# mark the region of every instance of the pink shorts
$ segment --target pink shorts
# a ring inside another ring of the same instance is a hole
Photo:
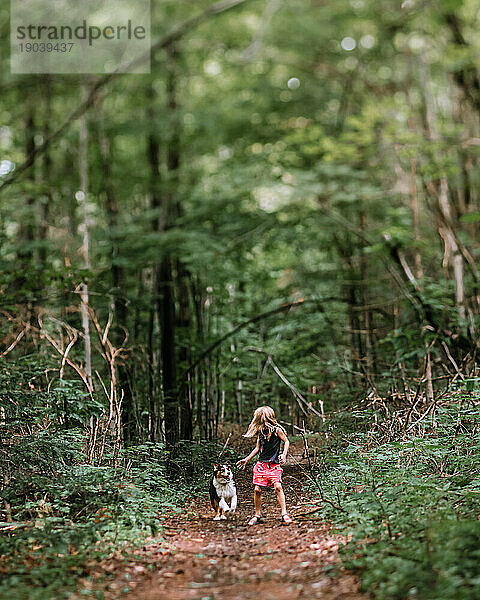
[[[281,482],[283,470],[279,463],[274,463],[262,462],[258,461],[253,468],[253,484],[266,487],[271,487],[277,482]]]

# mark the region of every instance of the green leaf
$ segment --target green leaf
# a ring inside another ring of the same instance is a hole
[[[462,215],[460,218],[461,223],[471,224],[475,223],[480,222],[480,213],[478,212],[473,212]]]

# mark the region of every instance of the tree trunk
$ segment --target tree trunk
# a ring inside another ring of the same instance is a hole
[[[447,266],[451,263],[456,289],[456,304],[460,318],[465,320],[465,299],[463,269],[463,258],[457,242],[448,193],[448,182],[446,177],[442,177],[429,188],[434,190],[437,197],[439,222],[438,231],[444,243],[444,252],[443,267],[448,278]],[[424,103],[424,124],[427,137],[433,140],[437,139],[433,98],[430,89],[430,75],[428,65],[420,58],[419,68],[420,82]]]
[[[179,417],[177,393],[175,342],[175,312],[174,281],[172,271],[171,259],[168,255],[163,260],[158,270],[158,309],[160,322],[161,342],[160,349],[162,361],[162,376],[164,411],[164,428],[166,445],[173,446],[179,439]]]
[[[39,236],[40,240],[39,255],[40,267],[42,270],[47,268],[47,254],[48,232],[50,211],[50,207],[52,199],[51,178],[52,162],[49,148],[48,147],[43,156],[43,183],[45,191],[42,201],[41,210],[41,219]],[[46,75],[44,80],[45,100],[45,110],[43,132],[43,138],[47,140],[50,135],[50,123],[52,116],[51,104],[52,98],[51,80],[50,76]]]
[[[124,270],[118,261],[120,251],[118,243],[119,211],[113,181],[111,164],[113,164],[113,145],[105,132],[101,101],[96,104],[97,127],[100,153],[100,163],[103,176],[103,185],[106,199],[105,206],[108,228],[110,233],[113,304],[113,310],[116,322],[116,326],[113,332],[113,343],[118,349],[122,346],[127,330],[128,313],[126,300],[123,296],[124,292],[125,276]],[[136,414],[131,386],[130,384],[131,378],[128,367],[120,362],[117,366],[118,382],[118,388],[123,394],[121,419],[124,444],[128,445],[135,441],[136,425]]]
[[[438,231],[444,242],[444,253],[443,266],[446,271],[449,264],[451,264],[455,283],[456,295],[456,305],[461,319],[465,319],[465,294],[463,270],[463,259],[458,246],[454,232],[454,226],[452,222],[452,217],[450,203],[448,196],[448,184],[446,178],[441,178],[438,193],[438,202],[440,221]]]
[[[35,237],[35,197],[32,189],[26,195],[26,211],[19,223],[19,248],[18,252],[19,266],[18,271],[19,275],[16,279],[16,286],[20,291],[17,302],[20,304],[27,304],[28,317],[29,321],[32,317],[31,304],[26,291],[33,290],[36,294],[36,278],[32,272],[34,265],[34,254],[32,248]],[[27,159],[35,154],[35,105],[30,101],[27,107],[27,113],[25,119],[25,152]],[[32,167],[28,175],[28,179],[31,185],[35,182],[35,169]]]
[[[371,312],[369,308],[369,296],[368,292],[369,286],[368,257],[365,250],[366,243],[362,241],[360,249],[361,299],[362,297],[364,324],[364,334],[365,338],[364,347],[365,352],[364,361],[364,372],[367,379],[373,384],[372,373],[372,348],[373,346],[372,333]],[[367,233],[367,214],[363,205],[360,211],[360,230],[365,236]]]
[[[158,426],[157,412],[155,400],[155,378],[154,374],[155,364],[154,335],[155,309],[152,305],[149,310],[147,336],[148,366],[148,395],[149,415],[148,424],[149,438],[151,442],[155,442],[157,438],[157,424]]]
[[[158,271],[159,277],[157,281],[158,289],[161,344],[163,392],[164,398],[164,416],[165,438],[167,445],[173,445],[179,440],[179,408],[177,382],[176,336],[175,280],[173,272],[173,259],[168,253],[163,259]],[[177,191],[173,187],[177,182],[177,173],[180,162],[180,156],[179,143],[180,139],[178,110],[177,105],[177,84],[178,54],[174,43],[167,47],[167,90],[169,114],[172,122],[172,128],[167,145],[167,170],[170,174],[168,183],[169,189],[163,195],[164,214],[169,216],[167,227],[171,226],[179,213]]]
[[[417,164],[415,159],[411,157],[410,162],[410,206],[412,214],[412,222],[415,242],[414,253],[415,277],[419,280],[423,275],[423,268],[421,255],[419,245],[421,239],[419,225],[419,210],[417,188],[416,178]]]
[[[156,111],[155,101],[156,95],[152,79],[148,91],[147,117],[150,122],[151,129],[147,137],[147,156],[150,169],[150,205],[155,214],[153,222],[153,230],[158,233],[164,230],[165,223],[165,210],[160,213],[161,202],[160,197],[159,142],[156,132],[157,127],[155,119]],[[148,338],[149,373],[149,416],[150,428],[149,435],[151,442],[156,440],[156,432],[159,427],[160,419],[160,412],[157,400],[155,396],[154,373],[154,336],[155,310],[158,311],[159,303],[157,296],[158,291],[159,267],[157,264],[153,270],[152,281],[152,303],[149,313]],[[152,61],[152,74],[156,69],[156,61]]]
[[[190,302],[190,288],[189,284],[190,274],[181,261],[177,261],[177,276],[178,298],[179,307],[177,317],[177,327],[183,333],[181,345],[179,352],[179,359],[182,371],[186,369],[191,361],[190,345],[187,341],[192,325]],[[193,436],[193,407],[191,399],[191,389],[190,380],[188,377],[182,384],[179,390],[180,412],[180,431],[181,439],[191,440]]]
[[[82,209],[82,233],[83,241],[81,249],[81,253],[83,260],[83,265],[85,269],[90,270],[89,247],[89,229],[88,206],[88,125],[86,112],[80,118],[79,158],[80,180],[80,192],[78,196]],[[85,360],[85,370],[89,389],[93,390],[91,359],[91,342],[90,338],[88,309],[89,299],[88,283],[85,281],[80,285],[81,297],[81,311],[82,325],[84,332]],[[86,83],[82,83],[82,101],[88,97],[88,89]]]

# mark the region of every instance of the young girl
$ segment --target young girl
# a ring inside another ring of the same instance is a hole
[[[237,461],[237,467],[244,469],[247,463],[260,452],[258,460],[253,470],[254,497],[255,515],[249,520],[248,525],[253,525],[263,522],[261,515],[262,487],[274,486],[281,511],[281,517],[282,523],[288,525],[293,521],[286,508],[286,501],[281,482],[281,477],[283,470],[280,465],[285,463],[289,445],[285,430],[277,422],[273,409],[268,406],[263,406],[256,409],[252,420],[244,436],[249,438],[257,436],[256,448],[245,458]],[[285,442],[283,451],[280,455],[281,441]]]

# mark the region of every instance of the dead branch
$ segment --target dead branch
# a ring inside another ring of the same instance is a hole
[[[328,499],[323,498],[317,500],[313,502],[306,503],[305,506],[313,504],[321,504],[326,503],[330,505],[335,509],[341,512],[346,513],[345,509]],[[321,506],[316,506],[310,510],[302,513],[296,513],[295,516],[296,518],[306,516],[312,514],[321,510]],[[302,504],[298,506],[303,506]]]
[[[32,327],[32,331],[33,330],[39,333],[40,337],[46,339],[55,349],[62,357],[62,364],[64,368],[65,363],[72,367],[77,373],[80,377],[91,397],[92,395],[92,391],[89,385],[86,374],[81,367],[68,358],[68,352],[64,351],[62,349],[58,342],[51,336],[44,329],[42,317],[39,314],[37,318],[39,324],[39,328]],[[69,351],[71,347],[69,343],[69,346],[67,346],[67,350]]]
[[[30,324],[26,324],[28,325],[19,333],[14,341],[5,351],[0,354],[0,358],[5,356],[14,349],[30,328]]]
[[[281,420],[278,421],[278,422],[285,425],[292,427],[301,433],[303,432],[305,434],[310,434],[314,433],[314,432],[310,430],[305,430],[307,429],[299,427],[296,425],[292,424],[292,423]]]
[[[232,433],[231,432],[228,436],[226,441],[217,459],[219,461],[225,450],[232,435]]]
[[[254,347],[249,347],[248,350],[259,352],[267,355],[267,363],[272,367],[274,371],[287,386],[292,392],[301,410],[305,416],[309,416],[305,409],[303,405],[309,410],[315,414],[322,419],[322,415],[313,407],[312,403],[307,401],[295,386],[289,381],[274,362],[270,354],[262,349]]]
[[[75,332],[74,336],[67,346],[64,353],[62,358],[61,367],[59,373],[59,379],[63,379],[64,370],[66,361],[71,348],[72,348],[78,338],[77,334]]]

